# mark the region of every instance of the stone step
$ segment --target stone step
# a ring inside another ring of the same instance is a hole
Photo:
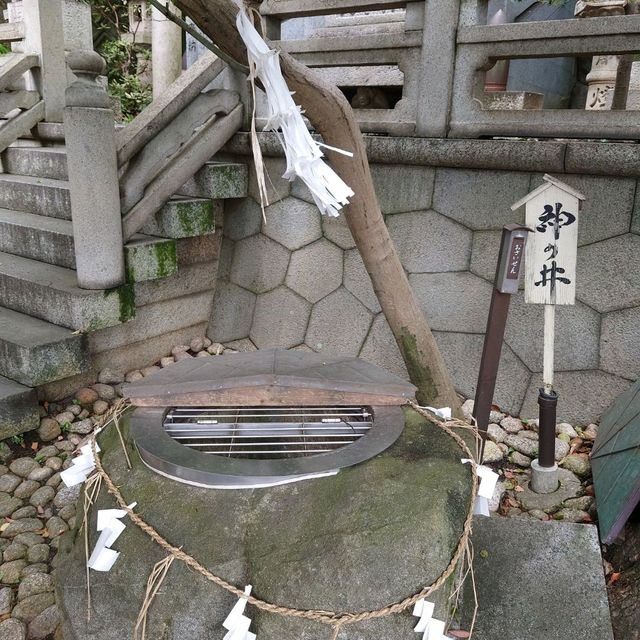
[[[214,201],[208,198],[186,197],[177,196],[169,200],[165,206],[159,211],[141,229],[144,234],[178,239],[199,236],[214,233],[217,220],[221,220],[223,204],[219,201]]]
[[[86,335],[75,334],[70,330],[12,310],[0,307],[0,375],[9,378],[27,386],[34,387],[81,373],[89,367],[89,353]]]
[[[71,221],[6,209],[0,209],[0,251],[71,269],[76,268],[72,225]],[[128,282],[137,282],[165,277],[174,274],[177,270],[176,241],[172,239],[137,234],[125,247],[125,258]]]
[[[0,441],[36,428],[39,424],[39,411],[36,390],[0,376]]]
[[[248,168],[246,164],[229,162],[215,162],[206,162],[201,169],[186,183],[178,190],[178,194],[195,197],[217,200],[222,199],[246,197],[248,192]]]
[[[71,220],[71,211],[69,185],[67,181],[48,178],[41,178],[26,176],[5,174],[0,174],[0,208],[22,211],[50,217]]]
[[[10,174],[46,178],[65,181],[68,179],[66,150],[62,147],[16,147],[8,147],[2,154],[2,165],[5,172]]]
[[[70,269],[6,253],[0,253],[0,305],[28,315],[43,319],[51,323],[86,332],[120,324],[135,317],[135,306],[133,285],[128,284],[109,290],[94,290],[82,289],[77,286],[76,272]]]

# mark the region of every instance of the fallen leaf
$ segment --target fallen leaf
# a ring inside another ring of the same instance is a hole
[[[509,497],[507,500],[508,502],[511,507],[519,507],[520,505],[520,504],[515,498]]]
[[[584,516],[581,521],[584,523],[593,523],[593,520],[591,516],[587,514],[587,515]]]
[[[448,636],[455,638],[459,638],[463,639],[470,638],[471,636],[470,632],[462,630],[449,630],[447,633]]]
[[[480,556],[484,559],[485,559],[489,556],[489,552],[485,549],[481,549],[479,553]]]
[[[34,441],[31,445],[31,450],[36,451],[37,451],[39,445],[37,444],[39,443]]]
[[[509,479],[511,479],[515,477],[515,473],[513,471],[509,470],[504,470],[504,476]]]
[[[622,574],[621,572],[614,572],[610,575],[608,584],[611,585],[618,581],[620,578]]]
[[[10,523],[8,522],[6,522],[1,525],[0,526],[0,533],[8,528]]]
[[[518,485],[513,489],[517,492],[524,492],[524,488],[522,486]]]

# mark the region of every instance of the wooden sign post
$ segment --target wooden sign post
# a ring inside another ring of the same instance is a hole
[[[540,407],[539,419],[539,458],[532,462],[531,488],[538,493],[550,493],[556,490],[558,485],[555,457],[555,436],[557,395],[553,388],[554,366],[555,318],[556,305],[573,305],[575,301],[576,264],[579,209],[584,196],[572,188],[549,175],[545,175],[543,184],[512,206],[513,211],[525,204],[526,214],[526,224],[532,231],[528,239],[525,269],[525,303],[545,304],[544,320],[543,386],[539,391],[538,403]]]

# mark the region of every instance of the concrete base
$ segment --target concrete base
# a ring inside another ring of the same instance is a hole
[[[541,494],[551,494],[558,490],[559,486],[558,473],[558,467],[555,463],[552,468],[542,467],[539,463],[538,459],[534,459],[531,463],[531,478],[529,486],[535,492]]]
[[[553,493],[538,493],[533,491],[529,483],[524,485],[524,490],[518,497],[523,506],[526,510],[539,509],[544,511],[552,509],[566,500],[578,496],[582,488],[579,478],[569,471],[559,468],[557,472],[559,484],[558,488]]]
[[[475,549],[474,570],[479,604],[473,640],[612,640],[613,635],[596,526],[494,517],[475,517],[472,540]],[[462,629],[468,629],[473,611],[473,597],[468,584],[462,608]],[[588,615],[573,615],[568,609],[571,603],[588,603]]]

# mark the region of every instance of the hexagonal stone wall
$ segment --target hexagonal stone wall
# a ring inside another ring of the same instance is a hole
[[[304,342],[316,351],[357,356],[369,330],[373,316],[356,298],[343,287],[341,287],[314,305]]]
[[[267,212],[266,221],[263,225],[263,233],[274,240],[291,250],[296,250],[319,239],[322,235],[322,231],[319,211],[315,206],[293,197],[289,197],[271,206]]]
[[[600,312],[605,312],[640,305],[640,236],[633,234],[621,236],[578,248],[576,283],[576,297]]]
[[[486,281],[466,271],[449,273],[417,274],[410,275],[409,280],[423,309],[432,330],[474,333],[485,333],[492,288]]]
[[[557,305],[556,310],[554,362],[557,370],[577,370],[598,368],[600,338],[600,316],[595,310],[577,301],[575,305]],[[532,304],[525,304],[523,291],[511,297],[505,340],[531,371],[538,372],[542,371],[543,353],[544,305]]]
[[[282,158],[273,158],[263,157],[263,161],[265,172],[264,176],[268,200],[269,204],[273,204],[289,196],[291,189],[291,182],[281,177],[286,169],[286,161]],[[260,202],[260,194],[255,169],[252,163],[250,167],[248,189],[248,193],[256,202]]]
[[[259,204],[252,198],[227,202],[216,295],[210,332],[212,339],[230,341],[251,338],[257,347],[276,346],[357,355],[406,377],[407,372],[344,217],[321,217],[306,186],[298,180],[272,195],[279,200],[267,208],[267,223],[263,223]],[[474,394],[503,224],[523,221],[524,208],[512,213],[510,206],[540,183],[541,175],[507,171],[489,171],[378,164],[371,167],[379,200],[402,262],[460,392]],[[593,420],[640,370],[640,191],[635,195],[634,179],[599,176],[557,176],[587,195],[580,222],[576,305],[557,308],[555,360],[564,418]],[[536,397],[542,365],[542,305],[524,305],[522,290],[512,298],[495,399],[503,409],[518,414],[523,401],[532,418],[537,415]],[[285,169],[281,158],[268,158],[272,180]]]
[[[381,165],[377,164],[370,167],[375,189],[379,204],[384,215],[430,208],[431,204],[435,174],[435,170],[429,167],[417,166]]]
[[[426,210],[387,216],[386,222],[391,236],[395,243],[401,261],[405,269],[411,273],[428,273],[452,271],[462,271],[468,269],[471,253],[472,231],[432,210]]]
[[[245,199],[231,200],[225,206],[224,225],[224,232],[225,236],[233,240],[239,240],[251,236],[260,232],[262,224],[262,212],[259,204],[251,198],[243,198]]]
[[[353,249],[344,252],[344,287],[351,293],[371,311],[377,314],[381,309],[380,304],[373,288],[370,277],[364,266],[361,256],[357,249]]]
[[[255,304],[256,304],[256,295],[231,283],[219,282],[215,292],[208,334],[211,339],[218,342],[225,342],[247,337],[251,329]]]
[[[236,242],[231,268],[230,277],[231,281],[255,293],[261,293],[271,290],[283,283],[289,262],[290,254],[286,249],[276,242],[260,234]]]
[[[315,303],[336,289],[342,284],[343,274],[343,252],[332,243],[325,239],[322,239],[292,253],[286,278],[286,285],[310,302]]]
[[[440,213],[457,221],[474,230],[485,229],[499,229],[505,224],[515,222],[524,223],[524,207],[517,212],[511,212],[510,206],[529,192],[529,174],[516,172],[469,170],[438,168],[436,172],[436,180],[432,207]]]
[[[457,391],[468,397],[474,397],[484,340],[484,336],[464,333],[434,332],[434,336],[447,365]],[[494,398],[494,402],[504,410],[518,416],[523,397],[529,384],[531,374],[527,368],[508,346],[504,345],[502,350]]]
[[[560,177],[561,181],[581,192],[585,197],[580,210],[578,237],[578,245],[581,246],[623,234],[629,231],[635,191],[635,180],[631,178],[617,178],[610,175],[605,181],[601,177],[578,175],[565,175]],[[532,180],[532,189],[543,183],[542,175],[533,175]]]
[[[372,363],[384,368],[392,373],[407,379],[408,373],[392,332],[384,315],[380,313],[375,318],[370,331],[359,354],[360,357]]]
[[[281,286],[273,291],[260,295],[255,306],[254,317],[249,336],[254,344],[259,348],[279,347],[288,348],[298,345],[303,342],[311,308],[311,304],[285,286]]]
[[[619,395],[629,387],[629,381],[619,377],[600,371],[584,371],[556,372],[554,376],[554,387],[559,397],[557,409],[558,422],[570,420],[573,425],[586,425],[597,420]],[[542,385],[541,375],[535,373],[527,390],[520,415],[525,418],[538,418],[538,407],[537,402],[538,390]]]
[[[602,320],[600,355],[600,368],[610,373],[616,374],[634,381],[640,376],[640,307],[636,307],[608,313],[603,315]]]

